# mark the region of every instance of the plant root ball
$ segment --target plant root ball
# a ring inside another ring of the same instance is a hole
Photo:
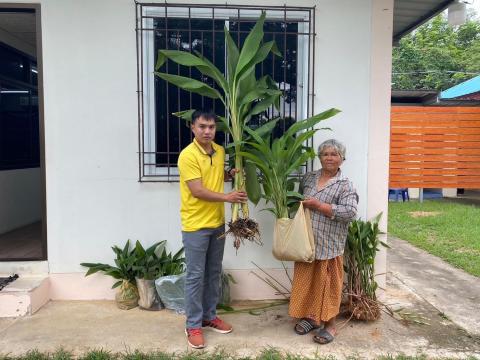
[[[254,220],[249,218],[240,218],[233,222],[231,220],[228,224],[228,229],[222,237],[225,237],[230,234],[233,235],[234,239],[233,245],[236,250],[238,250],[241,244],[246,240],[250,241],[259,245],[262,245],[259,229],[258,223]]]
[[[365,296],[353,299],[351,303],[347,305],[347,312],[351,314],[354,319],[365,321],[374,321],[380,318],[381,312],[380,304],[376,301],[369,298]]]

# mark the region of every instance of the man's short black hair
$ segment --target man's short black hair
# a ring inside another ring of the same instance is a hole
[[[216,115],[213,111],[197,110],[192,114],[192,119],[191,123],[194,124],[197,119],[201,117],[202,117],[207,120],[213,120],[215,123],[218,120]]]

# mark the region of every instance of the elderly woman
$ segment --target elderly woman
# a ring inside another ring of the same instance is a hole
[[[305,197],[303,205],[311,210],[311,217],[314,237],[316,246],[315,260],[311,263],[295,263],[292,290],[289,309],[290,316],[300,319],[294,329],[297,334],[304,335],[315,329],[313,340],[318,343],[325,344],[331,342],[336,334],[336,326],[335,319],[339,312],[343,280],[343,254],[350,221],[356,217],[357,211],[358,196],[351,182],[343,174],[340,167],[345,158],[345,146],[336,140],[332,139],[324,142],[318,147],[318,153],[322,169],[307,173],[302,180],[300,188]]]

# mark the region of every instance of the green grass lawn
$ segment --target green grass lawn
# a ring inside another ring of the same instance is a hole
[[[389,202],[389,210],[388,233],[409,242],[414,245],[427,251],[432,254],[469,273],[480,277],[480,208],[472,205],[466,205],[440,200],[427,200],[422,203],[416,201],[404,202]]]

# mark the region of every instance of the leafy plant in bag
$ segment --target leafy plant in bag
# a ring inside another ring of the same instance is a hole
[[[316,156],[315,150],[305,144],[319,129],[311,129],[321,121],[325,120],[337,114],[340,110],[332,108],[309,118],[295,123],[278,138],[272,140],[269,134],[261,136],[251,129],[245,128],[246,132],[251,135],[253,140],[246,142],[245,150],[240,154],[252,165],[246,168],[252,173],[249,177],[253,183],[259,184],[263,190],[261,197],[269,204],[274,206],[266,209],[273,213],[277,219],[288,218],[294,208],[304,196],[295,191],[295,185],[298,181],[297,177],[292,176],[298,173],[301,166]],[[258,168],[260,176],[256,176]]]
[[[156,292],[154,280],[162,276],[169,275],[176,275],[184,272],[185,260],[182,256],[184,251],[183,246],[176,254],[167,253],[166,248],[166,240],[162,240],[145,249],[138,240],[135,246],[135,252],[136,260],[133,268],[136,274],[136,281],[140,296],[139,305],[145,309],[156,310],[161,308],[160,301]]]
[[[310,222],[310,216],[307,209],[299,208],[299,202],[303,199],[303,195],[296,191],[296,184],[299,180],[295,175],[299,174],[300,167],[316,155],[314,149],[304,145],[320,129],[312,129],[316,124],[337,114],[340,110],[330,109],[307,119],[297,122],[287,129],[281,137],[272,140],[270,136],[260,136],[249,129],[245,130],[251,135],[253,140],[246,142],[246,151],[241,153],[251,166],[253,174],[248,177],[259,184],[263,190],[262,196],[268,204],[274,206],[264,209],[273,213],[277,220],[275,224],[272,251],[277,260],[311,262],[314,258],[314,240]],[[290,216],[298,209],[294,218],[290,220]],[[260,176],[256,176],[258,168]]]
[[[112,248],[116,256],[114,260],[116,266],[102,263],[81,263],[80,265],[89,268],[85,276],[88,276],[97,272],[101,272],[118,280],[113,284],[112,288],[118,288],[116,295],[117,306],[122,309],[129,309],[137,306],[139,296],[135,281],[135,277],[136,273],[134,269],[136,258],[135,253],[135,249],[130,249],[130,240],[127,241],[123,249],[115,245]]]
[[[227,310],[231,309],[230,304],[231,304],[230,287],[232,283],[235,284],[237,283],[232,275],[222,270],[220,280],[220,291],[219,302],[217,306],[217,308],[225,310]]]

